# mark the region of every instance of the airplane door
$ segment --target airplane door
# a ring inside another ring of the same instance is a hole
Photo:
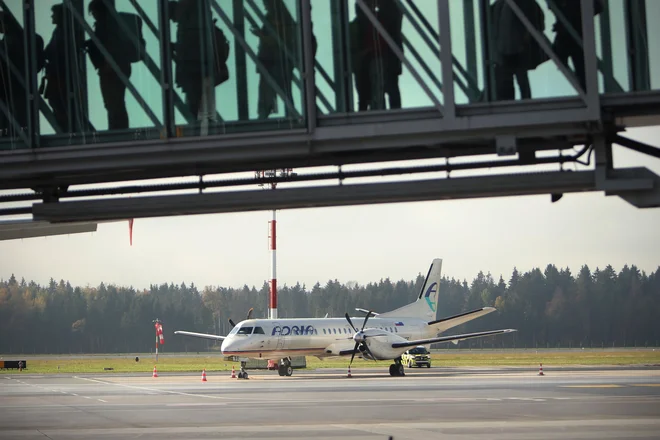
[[[277,332],[275,332],[276,341],[276,345],[274,349],[275,350],[279,350],[283,348],[284,344],[285,337],[283,335],[282,337],[282,332],[280,323],[276,322],[273,322],[273,328],[275,329],[279,328],[280,330]]]

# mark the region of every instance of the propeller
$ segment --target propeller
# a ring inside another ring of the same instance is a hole
[[[369,318],[372,314],[372,311],[367,311],[367,315],[366,315],[362,325],[362,328],[359,330],[355,327],[350,318],[347,312],[345,315],[346,319],[355,332],[352,339],[355,341],[355,345],[353,351],[349,365],[352,365],[353,360],[356,353],[360,345],[367,351],[371,358],[375,360],[375,358],[371,352],[366,342],[366,336],[364,333],[364,329]]]
[[[247,316],[247,320],[251,319],[253,312],[254,309],[252,308],[251,307],[248,311]],[[233,329],[236,325],[232,319],[230,318],[228,318],[229,323],[230,323],[232,327]]]

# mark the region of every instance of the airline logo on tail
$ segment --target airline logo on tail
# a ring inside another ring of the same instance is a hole
[[[436,312],[436,301],[430,297],[433,295],[437,292],[437,288],[438,284],[435,282],[429,286],[424,296],[429,307],[433,312]]]

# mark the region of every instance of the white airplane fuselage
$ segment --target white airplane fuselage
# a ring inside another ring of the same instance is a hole
[[[280,375],[291,375],[290,357],[299,356],[333,357],[348,356],[352,361],[356,355],[365,359],[380,360],[395,360],[390,367],[390,375],[404,376],[401,355],[410,347],[422,345],[428,347],[434,343],[457,342],[462,340],[511,332],[513,329],[496,330],[459,335],[437,336],[444,331],[495,311],[493,307],[485,307],[438,320],[436,316],[442,264],[442,259],[434,259],[416,300],[395,310],[374,315],[369,311],[367,316],[327,318],[263,319],[247,319],[236,324],[227,336],[216,335],[186,331],[175,331],[175,334],[222,341],[221,350],[224,355],[245,358],[281,360]]]
[[[221,348],[223,355],[262,359],[279,359],[291,356],[311,356],[324,357],[339,356],[342,351],[353,350],[355,343],[353,337],[355,333],[345,318],[302,318],[300,319],[281,319],[277,320],[257,319],[241,321],[230,333],[222,343]],[[378,344],[381,338],[384,346],[373,352],[382,353],[386,345],[389,349],[386,354],[395,357],[403,353],[405,349],[393,349],[389,346],[393,340],[403,341],[427,338],[434,336],[434,332],[423,319],[405,318],[398,319],[371,317],[368,321],[365,331],[378,330],[389,332],[388,336],[375,336],[368,339],[369,344]],[[359,329],[365,317],[352,317],[353,322]]]

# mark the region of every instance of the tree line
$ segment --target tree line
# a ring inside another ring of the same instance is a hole
[[[231,329],[228,319],[238,322],[246,317],[249,309],[254,308],[253,317],[267,317],[269,286],[235,288],[210,286],[200,289],[191,283],[151,285],[149,289],[140,290],[103,283],[96,287],[73,287],[69,282],[50,280],[47,287],[12,276],[7,280],[0,280],[0,353],[109,353],[146,352],[154,349],[156,337],[152,321],[157,318],[163,322],[165,345],[158,349],[162,352],[201,351],[219,348],[214,342],[173,335],[174,330],[185,330],[226,335]],[[625,266],[618,273],[610,266],[592,272],[585,264],[575,277],[570,270],[548,265],[543,272],[539,267],[522,274],[515,268],[507,281],[500,275],[498,282],[489,274],[480,273],[470,282],[442,277],[438,304],[438,319],[485,306],[496,306],[497,312],[452,329],[448,333],[459,333],[499,328],[517,328],[518,333],[450,344],[441,344],[438,348],[466,348],[659,346],[660,338],[660,268],[648,275],[634,266]],[[419,273],[415,280],[393,281],[389,278],[363,285],[352,282],[344,284],[332,279],[323,285],[317,283],[310,289],[300,284],[280,287],[278,291],[278,316],[283,317],[343,317],[346,312],[356,317],[355,307],[381,312],[392,310],[413,301],[417,296],[425,278]]]

